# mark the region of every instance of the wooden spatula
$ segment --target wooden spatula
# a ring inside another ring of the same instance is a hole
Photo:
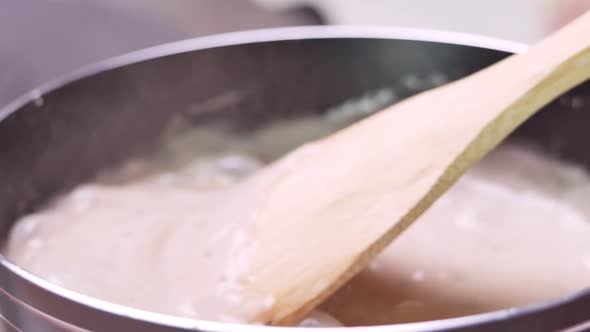
[[[351,278],[413,222],[464,173],[535,112],[568,90],[590,78],[590,12],[522,54],[513,56],[466,78],[408,99],[327,138],[300,148],[253,178],[248,185],[260,185],[251,216],[254,221],[247,230],[247,240],[236,258],[241,262],[242,286],[253,293],[274,295],[274,305],[252,319],[276,325],[287,325],[295,322]]]

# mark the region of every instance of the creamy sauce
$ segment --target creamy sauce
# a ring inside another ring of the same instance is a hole
[[[241,241],[247,241],[240,231],[249,218],[232,208],[237,186],[278,154],[276,144],[261,143],[260,138],[230,140],[217,134],[205,132],[180,144],[169,145],[165,156],[130,163],[122,169],[104,175],[95,182],[83,185],[56,200],[43,210],[20,219],[12,230],[5,254],[19,266],[57,285],[104,300],[161,313],[208,320],[239,322],[273,306],[273,296],[246,293],[238,281],[239,263],[233,259]],[[328,325],[373,325],[426,320],[466,315],[553,299],[590,285],[590,207],[586,203],[590,193],[590,179],[582,170],[553,161],[527,149],[509,146],[499,149],[466,176],[413,226],[356,278],[321,306],[324,313],[315,313],[303,322],[305,326]],[[194,141],[207,142],[205,147],[193,148]]]
[[[590,286],[590,190],[590,177],[578,168],[567,166],[529,150],[514,146],[505,146],[496,151],[462,179],[373,262],[370,266],[321,307],[348,325],[371,325],[432,320],[481,313],[551,300]]]

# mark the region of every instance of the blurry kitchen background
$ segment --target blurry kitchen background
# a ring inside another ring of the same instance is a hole
[[[240,30],[282,26],[321,24],[336,24],[398,26],[448,30],[480,34],[527,43],[535,41],[554,28],[590,7],[590,0],[337,0],[0,0],[0,105],[46,81],[84,65],[141,48],[165,42],[198,36]]]

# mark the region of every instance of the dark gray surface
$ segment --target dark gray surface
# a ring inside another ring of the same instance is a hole
[[[112,3],[95,0],[0,0],[0,107],[17,96],[43,83],[83,66],[108,58],[146,47],[195,36],[248,29],[321,23],[319,17],[309,10],[297,10],[281,13],[271,13],[257,7],[245,0],[190,0],[160,2],[180,7],[176,12],[184,13],[184,20],[191,19],[195,22],[189,29],[174,21],[174,17],[141,11],[141,7],[113,7]]]
[[[403,87],[407,75],[424,78],[435,71],[451,79],[466,75],[506,57],[506,52],[467,46],[422,41],[355,38],[334,39],[322,38],[317,29],[298,34],[310,39],[258,43],[199,50],[199,41],[181,46],[186,52],[137,63],[87,77],[45,94],[41,99],[31,100],[16,109],[4,109],[6,117],[0,124],[0,226],[4,235],[16,217],[34,209],[57,193],[91,177],[99,170],[154,147],[162,130],[171,119],[178,116],[202,124],[212,121],[224,121],[234,125],[235,130],[247,130],[278,119],[297,117],[311,113],[318,114],[350,98],[379,88],[393,88],[402,98],[417,92]],[[47,290],[26,275],[14,269],[0,256],[0,284],[7,293],[0,293],[1,313],[23,328],[30,324],[42,324],[33,331],[60,331],[26,307],[25,303],[64,321],[97,332],[124,331],[189,331],[186,327],[170,327],[172,320],[160,321],[159,325],[132,318],[123,313],[113,314]],[[590,166],[590,152],[587,148],[590,102],[577,108],[570,102],[573,95],[589,100],[590,84],[586,84],[550,105],[521,128],[517,135],[551,151],[558,143],[562,157]],[[590,315],[590,293],[562,300],[567,306],[551,305],[525,310],[508,311],[470,321],[461,320],[444,327],[438,322],[408,327],[402,331],[505,332],[550,332],[585,321]],[[232,97],[225,103],[207,103],[229,93]],[[383,327],[378,331],[400,332],[399,326]],[[201,331],[223,331],[217,328],[201,326]],[[241,331],[239,327],[225,327],[224,331]],[[24,302],[18,304],[8,293]]]
[[[91,1],[27,0],[0,0],[0,105],[6,104],[10,100],[38,85],[83,65],[138,49],[168,41],[180,39],[184,36],[172,26],[140,15],[114,10]]]

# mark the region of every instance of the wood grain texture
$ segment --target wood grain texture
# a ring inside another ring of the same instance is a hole
[[[410,98],[331,136],[298,149],[260,174],[257,179],[270,178],[256,207],[254,222],[249,230],[249,244],[239,255],[249,274],[243,285],[252,292],[273,295],[276,301],[271,308],[255,318],[274,325],[290,325],[297,321],[361,270],[380,252],[413,222],[463,174],[534,113],[565,92],[590,78],[590,14],[587,14],[530,49],[527,53],[513,56],[464,79]]]

